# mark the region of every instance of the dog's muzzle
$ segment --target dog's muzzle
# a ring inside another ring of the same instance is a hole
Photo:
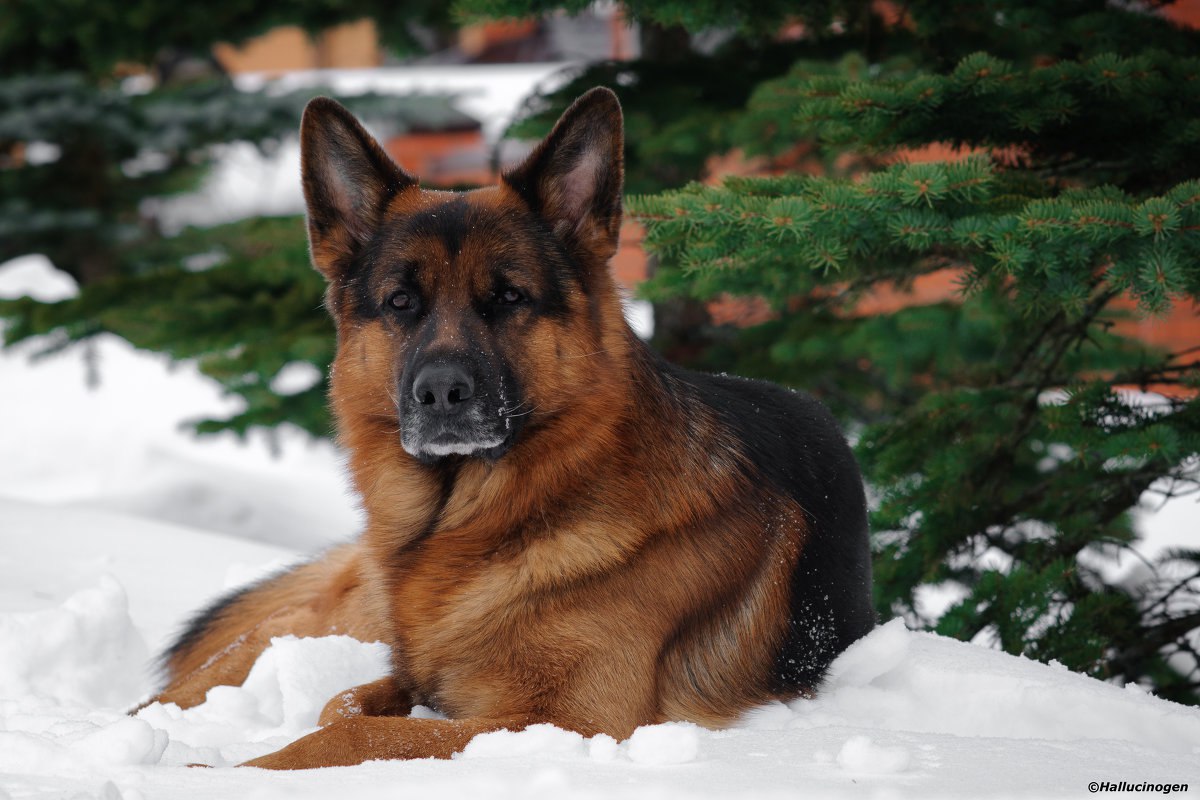
[[[402,394],[401,413],[402,445],[407,452],[421,460],[428,461],[451,455],[480,455],[494,457],[507,442],[509,431],[501,417],[502,404],[491,398],[487,392],[476,392],[476,380],[462,364],[442,362],[427,364],[419,368],[412,382],[412,391]]]

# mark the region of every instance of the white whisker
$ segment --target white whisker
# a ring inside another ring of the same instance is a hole
[[[524,416],[532,413],[536,411],[540,408],[540,404],[525,411],[517,413],[505,413],[501,415],[510,418]],[[519,409],[519,406],[515,407]]]

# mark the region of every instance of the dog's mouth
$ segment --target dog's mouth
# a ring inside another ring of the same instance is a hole
[[[457,419],[440,419],[414,411],[407,414],[401,414],[401,443],[406,452],[423,462],[428,463],[451,456],[475,457],[495,460],[509,449],[514,431],[506,427],[485,424],[481,414],[469,414]]]
[[[481,438],[466,439],[450,435],[442,435],[431,441],[425,442],[414,455],[440,457],[455,455],[472,456],[496,449],[507,442],[505,437],[493,438],[489,437]]]

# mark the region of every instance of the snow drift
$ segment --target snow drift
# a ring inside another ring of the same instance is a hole
[[[0,799],[33,797],[178,800],[189,798],[610,798],[1089,796],[1089,781],[1200,784],[1200,711],[1031,661],[887,624],[852,647],[834,665],[825,689],[814,698],[759,708],[729,730],[709,731],[682,722],[641,728],[627,741],[582,736],[546,725],[479,736],[453,761],[374,762],[355,767],[282,774],[228,766],[270,751],[311,730],[321,706],[334,693],[383,674],[387,648],[343,638],[279,639],[263,654],[244,686],[215,688],[195,710],[153,705],[131,717],[125,712],[156,687],[151,659],[190,614],[220,593],[351,534],[360,522],[333,447],[281,430],[282,457],[273,460],[261,440],[244,446],[227,437],[198,441],[177,428],[179,419],[220,411],[220,393],[188,365],[174,366],[111,338],[100,338],[91,351],[103,369],[101,386],[87,391],[80,354],[68,351],[31,366],[22,351],[0,351],[0,410],[8,421],[0,443]],[[71,286],[54,286],[47,265],[30,258],[19,275],[0,268],[0,296],[39,290],[68,295]],[[1150,535],[1159,545],[1195,535],[1198,506],[1186,500],[1172,507],[1166,528]]]
[[[285,775],[249,769],[188,770],[197,763],[226,767],[270,751],[312,730],[323,703],[337,692],[385,674],[388,648],[343,637],[274,639],[241,687],[217,687],[193,710],[153,703],[130,718],[119,705],[152,685],[130,660],[146,652],[118,581],[106,576],[48,610],[0,614],[0,769],[4,788],[18,795],[39,786],[73,796],[218,797],[258,791],[268,796],[324,792],[336,772],[339,797],[382,795],[387,785],[401,781],[409,798],[468,793],[495,796],[705,797],[784,794],[855,796],[887,787],[903,796],[1006,794],[1025,791],[1082,793],[1091,779],[1193,783],[1200,752],[1200,713],[1129,688],[1123,689],[1054,667],[905,628],[899,620],[886,624],[853,646],[834,663],[826,688],[817,697],[758,708],[732,729],[711,732],[683,722],[643,727],[624,743],[602,735],[589,738],[548,725],[481,735],[451,762],[387,762]]]

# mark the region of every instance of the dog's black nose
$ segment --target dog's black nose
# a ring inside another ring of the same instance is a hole
[[[442,412],[451,412],[459,410],[465,402],[473,396],[474,381],[466,370],[457,365],[428,365],[421,368],[414,380],[412,392],[415,400],[426,409]]]

